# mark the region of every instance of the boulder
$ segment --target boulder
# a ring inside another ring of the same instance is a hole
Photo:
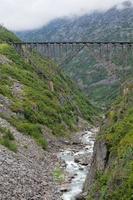
[[[68,192],[70,189],[69,184],[62,184],[60,188],[60,191],[63,192]]]
[[[88,193],[84,193],[77,195],[76,200],[86,200],[87,194]]]

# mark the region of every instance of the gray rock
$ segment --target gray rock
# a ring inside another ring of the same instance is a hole
[[[88,193],[81,193],[83,194],[79,194],[76,198],[76,200],[86,200],[87,194]]]
[[[15,138],[18,147],[18,151],[16,154],[10,151],[4,147],[0,145],[0,199],[5,200],[9,199],[12,200],[16,200],[16,199],[20,200],[24,199],[25,200],[50,200],[61,199],[61,194],[59,190],[58,192],[57,185],[53,179],[53,172],[56,165],[57,160],[55,161],[53,157],[53,152],[56,153],[54,147],[52,152],[45,152],[42,148],[38,146],[34,140],[27,136],[26,136],[19,132],[13,127],[4,119],[0,118],[0,126],[10,129]],[[24,147],[27,146],[27,148]]]
[[[108,160],[108,157],[109,153],[107,149],[106,143],[103,141],[98,141],[95,143],[93,157],[90,169],[86,179],[84,187],[84,191],[87,191],[91,189],[91,186],[95,178],[97,170],[98,171],[103,171],[105,168],[106,164]]]
[[[70,185],[68,184],[63,184],[62,186],[61,184],[60,191],[63,192],[68,192],[70,189]]]

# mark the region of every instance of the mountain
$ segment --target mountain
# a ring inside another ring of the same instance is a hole
[[[2,183],[0,187],[0,199],[4,200],[9,199],[60,199],[61,194],[57,189],[57,182],[53,180],[53,175],[54,171],[57,167],[57,158],[56,154],[63,145],[64,137],[68,138],[76,131],[80,130],[89,123],[92,124],[96,118],[96,110],[90,103],[88,99],[67,76],[50,60],[45,60],[35,51],[31,53],[26,49],[23,49],[23,56],[19,55],[11,43],[12,42],[20,41],[15,35],[4,28],[0,26],[0,182]]]
[[[133,8],[132,3],[128,2],[123,2],[123,6],[121,9],[120,5],[115,6],[108,10],[104,12],[100,12],[96,11],[91,14],[87,14],[80,17],[66,18],[58,19],[54,20],[47,25],[42,27],[42,28],[36,30],[20,32],[17,32],[17,35],[24,41],[79,41],[128,41],[133,40],[132,30],[133,28],[133,21],[132,23],[133,15]]]
[[[100,12],[96,11],[91,14],[87,14],[83,16],[79,17],[57,19],[51,22],[47,25],[39,29],[30,31],[20,32],[15,33],[23,40],[26,41],[133,41],[133,7],[131,1],[127,1],[115,6],[108,10],[104,12]],[[118,63],[113,59],[111,65],[104,61],[98,61],[95,57],[91,57],[91,56],[86,49],[77,55],[74,59],[67,63],[64,63],[64,68],[68,75],[75,80],[79,85],[88,95],[90,100],[100,106],[105,107],[111,104],[118,94],[120,94],[120,86],[124,79],[123,74],[125,74],[124,71],[121,74],[122,65],[129,65],[129,67],[124,69],[128,75],[132,73],[132,67],[130,63]]]
[[[88,123],[97,125],[97,116],[100,111],[90,104],[90,100],[96,103],[102,107],[111,104],[100,126],[100,131],[96,139],[92,163],[88,167],[88,175],[84,186],[83,197],[77,199],[95,200],[131,200],[133,196],[133,78],[133,62],[132,51],[128,54],[123,55],[125,61],[121,60],[119,48],[117,54],[113,55],[112,60],[110,64],[104,60],[97,61],[90,51],[85,50],[69,63],[64,63],[64,68],[77,82],[87,93],[89,97],[85,95],[69,77],[51,60],[43,57],[35,51],[30,52],[28,49],[22,46],[23,54],[19,55],[11,43],[20,41],[14,34],[0,26],[0,184],[0,199],[4,200],[11,199],[40,199],[61,200],[62,193],[60,193],[58,185],[54,178],[54,174],[59,177],[61,173],[59,166],[61,161],[57,158],[62,149],[69,153],[69,148],[71,146],[73,153],[78,147],[77,140],[75,144],[69,146],[67,139],[76,131],[80,131],[83,128],[88,128]],[[126,14],[123,19],[130,23],[133,21],[125,17],[131,15],[132,6],[128,1],[123,4],[113,8],[104,13],[94,13],[85,17],[94,16],[87,23],[94,20],[96,24],[100,17],[104,18],[101,24],[102,28],[99,26],[101,37],[106,37],[107,28],[108,26],[113,28],[115,23],[109,26],[111,16],[119,21],[120,17],[116,17],[114,13]],[[78,19],[67,20],[68,22],[81,19],[82,17]],[[109,23],[103,23],[106,17]],[[67,182],[72,178],[69,174]],[[66,191],[66,186],[63,185],[63,190]],[[94,34],[97,40],[99,35]],[[60,166],[64,166],[64,161]],[[86,24],[82,27],[88,27]],[[116,101],[113,100],[117,97]]]
[[[120,199],[127,200],[131,200],[133,196],[133,80],[124,87],[120,97],[117,100],[106,115],[105,119],[101,127],[101,129],[94,147],[94,152],[92,164],[83,190],[89,193],[86,199],[89,200],[99,200],[97,199],[104,200],[116,200]]]
[[[41,142],[42,136],[41,126],[46,126],[52,130],[53,134],[58,135],[64,135],[72,131],[74,131],[78,122],[78,118],[82,118],[87,120],[93,122],[95,111],[94,107],[90,104],[87,98],[75,85],[68,77],[59,70],[57,66],[49,60],[45,60],[35,52],[31,53],[26,50],[25,49],[23,57],[20,56],[11,45],[7,44],[3,39],[3,33],[0,38],[4,42],[0,44],[1,77],[0,81],[1,85],[0,87],[1,101],[3,109],[0,115],[6,119],[14,126],[21,131],[31,134],[36,140]],[[7,37],[7,41],[15,40],[13,35],[3,28],[1,28],[5,35],[10,35]],[[35,138],[40,136],[40,140],[37,138]],[[19,40],[16,37],[15,41]]]

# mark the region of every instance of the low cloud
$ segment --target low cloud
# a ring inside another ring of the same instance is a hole
[[[27,30],[40,27],[41,26],[56,18],[67,16],[76,15],[80,15],[91,12],[94,10],[104,10],[108,9],[113,6],[122,2],[124,1],[120,0],[70,0],[0,0],[0,23],[12,30]]]

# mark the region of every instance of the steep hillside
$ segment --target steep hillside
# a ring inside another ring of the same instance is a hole
[[[133,197],[133,83],[131,80],[125,87],[121,96],[117,102],[113,105],[111,109],[107,114],[104,122],[101,128],[100,134],[98,136],[96,144],[95,144],[93,160],[91,168],[87,178],[85,186],[85,190],[88,191],[89,189],[89,194],[86,200],[109,200],[107,199],[114,200],[131,200]]]
[[[18,32],[17,34],[22,40],[27,41],[133,41],[133,7],[129,0],[121,4],[116,6],[105,12],[95,12],[91,14],[85,15],[81,17],[75,18],[69,19],[71,18],[58,19],[53,21],[46,26],[36,30],[24,32]],[[126,62],[126,58],[123,63],[115,62],[115,59],[113,59],[111,64],[102,60],[97,60],[95,56],[92,57],[88,50],[84,50],[79,54],[71,61],[64,63],[64,68],[71,77],[78,82],[79,86],[84,89],[87,94],[88,94],[91,101],[103,107],[110,105],[119,93],[120,86],[124,79],[123,75],[125,74],[124,71],[121,74],[121,68],[128,65],[130,67],[124,69],[127,70],[127,74],[132,74],[131,64]],[[119,48],[117,53],[118,55]]]
[[[6,43],[0,43],[0,94],[1,110],[0,115],[17,128],[17,130],[30,135],[41,145],[45,148],[46,143],[43,137],[43,128],[47,127],[51,130],[54,135],[61,136],[68,135],[77,129],[78,121],[82,118],[92,122],[94,118],[95,110],[88,100],[86,96],[79,90],[75,86],[75,84],[56,67],[56,65],[49,60],[45,60],[39,56],[36,52],[30,53],[24,48],[24,59],[19,55],[17,53],[13,47]],[[14,39],[15,36],[5,30],[4,35],[7,35],[7,41],[15,40]]]
[[[13,33],[7,30],[2,26],[0,24],[0,43],[3,42],[19,42],[20,40],[20,39],[16,37]]]
[[[0,113],[0,184],[0,199],[4,200],[11,199],[23,199],[27,200],[31,199],[42,200],[46,199],[50,200],[61,199],[60,191],[58,188],[58,184],[54,177],[54,171],[56,172],[59,165],[57,157],[59,150],[64,145],[63,141],[65,136],[69,137],[76,131],[81,129],[89,123],[93,123],[95,118],[96,112],[94,107],[89,102],[87,98],[75,85],[68,77],[61,72],[56,65],[49,60],[45,60],[35,52],[30,53],[27,49],[23,49],[23,56],[19,55],[10,43],[19,39],[13,34],[2,27],[0,29]]]

